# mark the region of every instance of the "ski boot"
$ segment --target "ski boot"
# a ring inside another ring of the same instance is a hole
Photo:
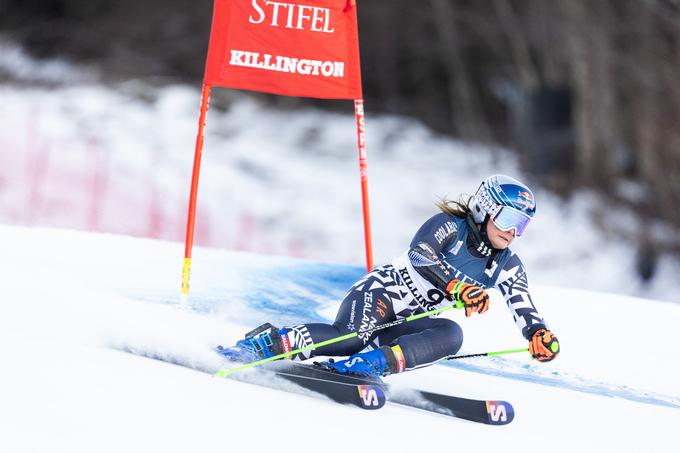
[[[355,354],[344,360],[338,361],[331,360],[318,363],[318,365],[326,369],[342,374],[373,378],[377,378],[404,371],[405,367],[405,361],[401,349],[398,345],[392,347],[386,346],[366,352]]]
[[[230,347],[217,346],[216,351],[223,356],[230,360],[239,362],[248,363],[266,358],[272,357],[290,351],[290,345],[287,334],[290,330],[286,328],[278,329],[269,323],[265,323],[252,331],[246,334],[244,339],[237,341],[235,345]]]

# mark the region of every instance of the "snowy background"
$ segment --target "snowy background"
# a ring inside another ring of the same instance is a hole
[[[0,70],[22,79],[26,73],[53,88],[38,88],[31,85],[0,85],[0,222],[17,225],[42,225],[183,241],[200,97],[198,87],[176,86],[157,88],[134,82],[108,87],[89,82],[97,76],[92,70],[72,67],[60,61],[38,64],[6,43],[0,47]],[[199,245],[352,264],[364,263],[363,233],[355,123],[352,103],[348,101],[346,115],[311,110],[283,111],[266,108],[249,98],[227,90],[231,100],[227,112],[212,108],[208,114],[198,201],[196,241]],[[457,198],[462,193],[473,193],[485,176],[500,172],[531,182],[520,170],[515,155],[510,151],[457,142],[431,132],[415,120],[372,115],[367,105],[367,138],[370,203],[376,265],[387,261],[404,250],[418,227],[437,210],[433,204],[441,197]],[[594,220],[635,236],[635,222],[627,212],[611,208],[586,191],[564,201],[537,186],[538,213],[527,235],[512,245],[527,264],[531,282],[680,301],[679,261],[662,254],[652,282],[642,283],[635,270],[635,244],[601,233]],[[674,232],[653,225],[653,234],[672,236]]]
[[[390,378],[391,382],[463,396],[512,401],[518,416],[509,427],[489,427],[389,406],[374,414],[233,381],[222,381],[191,369],[191,365],[216,364],[212,346],[231,343],[261,321],[284,323],[330,319],[346,289],[363,273],[363,241],[355,128],[350,102],[344,115],[309,110],[293,112],[266,109],[253,100],[234,93],[227,111],[209,111],[198,204],[197,245],[192,268],[192,291],[188,306],[180,305],[179,292],[187,202],[200,95],[197,87],[177,86],[158,88],[132,83],[109,87],[95,84],[93,74],[57,61],[39,66],[39,84],[0,85],[0,241],[3,296],[0,305],[0,342],[3,358],[0,392],[0,451],[193,451],[254,448],[263,436],[276,440],[277,451],[346,451],[344,445],[400,451],[409,448],[525,450],[536,445],[555,451],[637,451],[668,446],[680,416],[679,374],[675,332],[680,319],[678,261],[663,257],[653,281],[644,285],[635,274],[633,245],[605,236],[594,227],[591,214],[602,209],[601,201],[584,192],[566,202],[537,187],[538,213],[526,236],[512,244],[529,269],[537,306],[559,338],[564,352],[553,364],[535,364],[523,354],[511,357],[453,362]],[[412,119],[372,116],[367,105],[369,181],[376,264],[385,262],[405,249],[418,226],[434,212],[438,197],[474,192],[483,177],[498,172],[524,178],[512,153],[439,137]],[[526,347],[505,307],[495,293],[490,313],[470,320],[451,314],[465,329],[465,353]],[[13,46],[0,51],[0,69],[19,78],[34,63]],[[627,226],[626,213],[608,210],[604,221]],[[189,364],[187,369],[143,357],[156,356]]]

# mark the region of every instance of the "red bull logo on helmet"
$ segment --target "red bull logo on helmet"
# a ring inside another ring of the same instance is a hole
[[[517,198],[517,202],[522,205],[530,209],[534,206],[532,194],[526,191],[522,191],[518,193]]]

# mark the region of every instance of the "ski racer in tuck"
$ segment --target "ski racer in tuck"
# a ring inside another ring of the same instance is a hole
[[[455,321],[434,316],[425,317],[377,331],[371,329],[384,323],[441,308],[453,303],[463,308],[467,317],[484,314],[488,310],[490,301],[486,288],[496,287],[503,295],[517,326],[529,344],[529,352],[534,359],[544,362],[554,359],[560,350],[558,341],[538,312],[531,298],[525,269],[519,257],[508,248],[514,239],[522,236],[535,213],[536,205],[532,191],[522,183],[505,175],[493,175],[483,181],[475,194],[467,200],[462,197],[457,201],[442,200],[438,205],[441,211],[425,222],[416,233],[407,251],[390,262],[371,271],[349,289],[332,324],[311,323],[278,329],[267,323],[249,333],[233,347],[217,349],[225,357],[243,362],[249,362],[303,348],[354,332],[359,334],[343,341],[295,354],[292,359],[304,360],[314,356],[350,356],[346,359],[321,362],[322,366],[337,372],[371,377],[384,376],[430,365],[459,351],[463,340],[463,331]]]

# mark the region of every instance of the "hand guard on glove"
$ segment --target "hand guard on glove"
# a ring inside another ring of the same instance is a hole
[[[446,289],[452,298],[456,303],[456,308],[465,308],[465,313],[466,317],[470,317],[472,313],[476,312],[481,314],[487,311],[489,307],[490,301],[488,294],[484,288],[454,279],[449,282]]]
[[[541,362],[547,362],[553,360],[560,352],[559,342],[553,333],[546,329],[540,329],[533,334],[531,340],[530,339],[529,351],[533,358]]]

